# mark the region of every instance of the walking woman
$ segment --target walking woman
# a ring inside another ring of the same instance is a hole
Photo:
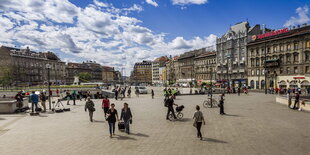
[[[124,120],[125,130],[127,134],[130,134],[129,125],[132,121],[132,114],[130,108],[128,108],[128,104],[126,103],[124,103],[124,108],[122,110],[120,120]]]
[[[41,106],[42,105],[44,110],[42,111],[45,112],[46,112],[46,103],[45,105],[46,101],[46,97],[45,93],[41,92],[40,98],[41,102]]]
[[[102,101],[102,107],[104,111],[105,117],[105,119],[110,106],[110,99],[109,101],[108,96],[106,96]]]
[[[85,113],[88,109],[90,120],[92,123],[93,121],[93,112],[95,111],[94,104],[94,103],[90,98],[89,96],[87,99],[87,101],[85,105]]]
[[[115,106],[114,102],[113,104],[112,102],[111,107],[108,111],[107,113],[107,117],[108,115],[107,120],[109,124],[110,138],[112,138],[112,134],[115,135],[115,124],[116,120],[119,121],[118,116],[117,110],[114,108]]]
[[[197,137],[201,139],[199,140],[202,140],[202,135],[200,130],[201,130],[202,123],[204,123],[204,125],[206,124],[204,118],[203,114],[200,110],[200,108],[198,104],[196,107],[196,112],[195,112],[193,117],[194,121],[194,127],[198,128],[197,129]]]

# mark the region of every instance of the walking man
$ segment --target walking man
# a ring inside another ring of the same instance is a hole
[[[176,106],[178,105],[174,103],[173,96],[171,96],[166,100],[168,107],[168,109],[166,119],[169,120],[169,116],[170,112],[171,112],[175,120],[176,118],[177,120],[176,114],[175,116],[173,105],[177,105]]]
[[[93,121],[93,113],[95,110],[93,101],[89,98],[91,97],[89,97],[88,96],[87,101],[85,105],[85,113],[88,109],[90,120],[92,123]]]
[[[294,103],[293,109],[298,109],[299,106],[299,99],[300,99],[300,96],[299,93],[296,91],[296,93],[295,93],[295,103]],[[297,104],[298,104],[298,105]],[[297,105],[297,106],[296,105]]]
[[[152,99],[154,99],[154,90],[152,89],[151,91]]]
[[[45,93],[42,92],[40,96],[41,104],[43,107],[43,112],[46,112],[46,103],[45,105],[46,101],[46,97]]]
[[[240,96],[240,94],[241,90],[239,86],[237,90],[238,96]]]
[[[224,113],[224,98],[225,94],[224,93],[220,95],[219,98],[220,114],[222,115],[225,115],[227,113]]]
[[[35,112],[33,111],[37,109],[38,108],[38,104],[39,98],[37,94],[36,95],[34,90],[30,96],[30,98],[32,105],[32,113],[33,113]],[[35,109],[34,108],[34,106],[37,108]]]

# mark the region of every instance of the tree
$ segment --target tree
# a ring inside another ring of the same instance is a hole
[[[91,78],[91,74],[87,72],[82,72],[78,74],[78,76],[80,80],[85,82],[90,80]]]
[[[2,75],[0,75],[0,83],[3,87],[7,87],[12,85],[13,83],[13,76],[12,69],[8,67],[3,67],[5,68],[1,68],[2,72]]]

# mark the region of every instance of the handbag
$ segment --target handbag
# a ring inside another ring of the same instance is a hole
[[[195,120],[193,124],[193,125],[196,129],[197,125],[197,121]]]
[[[130,119],[130,124],[132,124],[132,119]]]

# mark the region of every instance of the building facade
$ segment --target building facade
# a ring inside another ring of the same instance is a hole
[[[25,86],[38,85],[47,84],[48,78],[48,68],[50,72],[50,80],[51,84],[65,84],[66,72],[65,63],[60,60],[54,53],[50,52],[37,52],[31,51],[28,47],[25,49],[21,49],[3,46],[1,46],[0,51],[0,64],[1,68],[0,75],[2,74],[1,72],[6,70],[10,70],[12,74],[12,85],[17,86]],[[47,67],[48,64],[50,67]]]
[[[165,67],[166,62],[170,59],[167,58],[169,57],[163,56],[160,57],[155,59],[152,63],[152,84],[155,85],[162,85],[165,81],[163,79],[163,70]]]
[[[206,50],[204,49],[198,49],[200,50],[196,50],[190,51],[180,55],[179,59],[178,57],[179,76],[176,82],[182,85],[188,85],[193,84],[196,82],[195,75],[195,64],[194,66],[195,61],[195,57],[202,54],[206,53]]]
[[[151,84],[152,82],[152,62],[150,61],[143,61],[141,62],[135,63],[133,71],[131,76],[132,80],[130,80],[134,83],[139,84],[143,83],[146,84]]]
[[[166,76],[166,80],[169,84],[173,84],[176,83],[176,82],[179,78],[180,77],[179,72],[180,74],[179,69],[179,65],[178,60],[179,56],[173,56],[175,57],[171,57],[166,63],[165,67],[165,71],[163,75]]]
[[[106,66],[102,66],[102,79],[104,83],[114,83],[115,75],[114,67]]]
[[[217,60],[217,67],[218,81],[222,81],[231,86],[239,86],[247,84],[247,72],[246,74],[247,68],[246,69],[247,61],[247,55],[246,50],[247,52],[246,46],[249,35],[255,35],[260,33],[260,25],[257,25],[251,28],[248,22],[242,22],[235,25],[231,26],[229,30],[220,38],[216,39],[216,44],[217,54],[216,52]]]
[[[91,68],[91,81],[94,82],[102,82],[102,66],[99,64],[95,62],[97,61],[85,61],[87,62],[83,62],[82,65],[87,66],[90,70]]]
[[[211,51],[197,56],[194,58],[195,74],[195,78],[197,81],[198,86],[204,82],[208,83],[212,81],[212,82],[216,82],[216,53],[215,51]]]
[[[295,28],[290,29],[286,28],[258,35],[253,35],[247,46],[249,55],[248,60],[249,64],[248,65],[248,85],[255,89],[265,89],[265,85],[267,89],[272,88],[308,88],[310,79],[310,27],[305,24],[303,26]]]
[[[80,84],[78,83],[74,83],[75,78],[77,75],[78,77],[80,73],[87,73],[91,74],[92,70],[87,66],[80,63],[76,63],[68,62],[66,68],[67,72],[66,81],[67,84]],[[88,81],[83,79],[79,79],[79,82],[88,82]]]

